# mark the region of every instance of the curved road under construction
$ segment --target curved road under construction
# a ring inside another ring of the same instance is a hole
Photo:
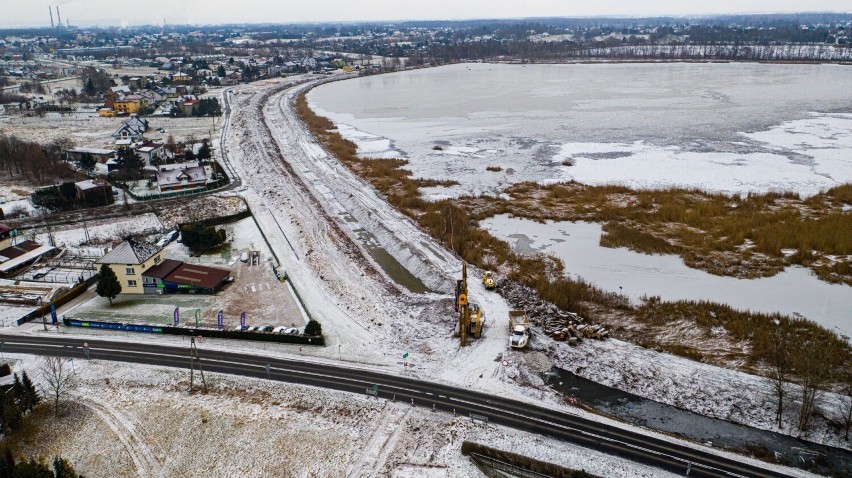
[[[465,389],[398,376],[336,365],[213,350],[203,350],[200,363],[205,371],[244,376],[301,384],[360,394],[370,393],[384,399],[410,402],[414,405],[464,415],[520,430],[553,437],[582,446],[691,477],[783,477],[790,476],[732,459],[562,412],[518,401]],[[88,339],[89,358],[179,368],[189,368],[189,352],[187,348],[153,344],[127,343]],[[0,335],[2,352],[57,356],[84,359],[83,340],[78,338],[38,337]]]

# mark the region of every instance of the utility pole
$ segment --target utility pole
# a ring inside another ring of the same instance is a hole
[[[207,386],[206,382],[201,365],[200,358],[197,349],[195,340],[195,336],[191,336],[190,353],[190,368],[191,372],[190,379],[190,385],[188,391],[191,393],[194,387],[194,372],[196,364],[197,364],[203,386],[203,391],[206,392],[207,390]]]
[[[467,294],[468,294],[467,283],[467,264],[463,261],[462,275],[462,279],[457,282],[457,300],[456,307],[459,312],[459,328],[460,346],[466,346],[468,337],[467,338],[470,321],[470,312]]]

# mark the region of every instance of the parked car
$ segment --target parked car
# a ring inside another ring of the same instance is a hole
[[[271,332],[273,331],[273,327],[270,325],[263,325],[259,327],[258,326],[258,330],[262,332]]]
[[[280,334],[285,333],[285,330],[287,330],[287,327],[283,326],[276,326],[272,331],[273,333]]]
[[[168,232],[165,237],[170,241],[174,241],[179,238],[180,233],[176,230],[171,230],[173,231]]]
[[[259,331],[260,327],[258,326],[250,326],[245,330],[251,332]]]
[[[299,334],[299,329],[297,328],[287,328],[283,333],[290,335],[295,335]]]

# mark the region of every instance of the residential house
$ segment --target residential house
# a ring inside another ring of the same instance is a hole
[[[135,149],[136,153],[143,159],[146,161],[147,165],[153,165],[158,160],[164,159],[165,153],[164,144],[148,141],[138,144]]]
[[[112,135],[113,138],[120,139],[130,138],[133,139],[141,139],[143,134],[149,129],[147,120],[134,116],[124,122]]]
[[[171,78],[174,83],[187,83],[191,81],[193,77],[185,73],[179,73],[181,72],[174,74]]]
[[[96,161],[102,163],[115,156],[115,151],[110,149],[90,148],[79,147],[66,150],[66,157],[68,161],[76,162],[81,160],[83,156],[87,154],[92,156]]]
[[[195,111],[198,107],[199,103],[199,100],[194,98],[187,98],[178,103],[178,104],[182,111],[185,116],[191,116]]]
[[[119,114],[128,114],[137,113],[142,109],[141,102],[137,99],[118,99],[114,101],[113,106],[114,110]]]
[[[156,175],[158,189],[161,193],[166,192],[201,188],[206,186],[207,178],[206,172],[204,166],[197,166],[177,169],[162,168]]]
[[[121,285],[123,294],[143,294],[144,290],[142,278],[142,273],[162,262],[162,249],[155,245],[133,241],[128,239],[120,244],[96,261],[99,264],[106,264],[116,275]]]
[[[104,180],[100,179],[95,179],[76,182],[77,194],[80,199],[86,204],[91,205],[106,205],[114,203],[111,184]]]

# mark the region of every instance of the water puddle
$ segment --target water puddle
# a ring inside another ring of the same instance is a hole
[[[632,424],[678,436],[717,448],[741,451],[776,462],[831,476],[852,476],[852,451],[812,443],[769,431],[761,430],[719,419],[711,418],[602,385],[559,368],[554,368],[544,376],[547,383],[565,396],[575,398],[582,404]]]

